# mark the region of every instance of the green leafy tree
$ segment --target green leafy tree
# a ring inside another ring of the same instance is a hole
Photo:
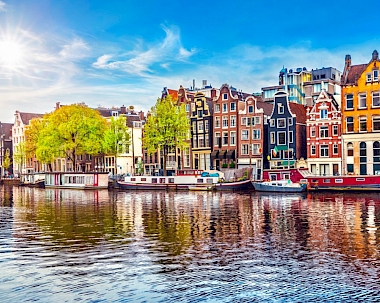
[[[21,172],[21,170],[26,162],[26,143],[24,142],[22,142],[15,146],[13,157],[14,163],[18,164]]]
[[[99,112],[84,105],[80,104],[71,104],[73,105],[63,106],[51,113],[44,115],[43,122],[37,136],[35,150],[37,159],[43,163],[51,163],[54,159],[64,157],[72,161],[74,170],[76,170],[76,160],[77,156],[82,154],[95,155],[102,151],[102,144],[104,133],[107,127],[105,119],[100,116]]]
[[[7,149],[4,157],[3,164],[4,169],[8,171],[9,167],[11,166],[11,162],[10,153],[8,149]]]
[[[157,149],[163,151],[164,161],[164,175],[166,175],[166,162],[168,153],[176,148],[182,150],[190,144],[188,144],[190,125],[189,120],[184,105],[177,106],[170,95],[163,99],[159,98],[148,116],[146,124],[144,126],[144,132],[143,145],[147,150],[148,154],[156,153]]]
[[[127,125],[127,120],[125,116],[120,116],[116,118],[112,117],[109,124],[109,128],[104,132],[103,149],[104,153],[112,155],[115,157],[115,164],[117,164],[116,161],[117,156],[126,151],[126,147],[130,144],[130,134]],[[115,165],[116,169],[115,170],[115,174],[117,174],[117,165]]]

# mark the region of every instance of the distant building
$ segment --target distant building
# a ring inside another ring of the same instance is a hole
[[[9,123],[4,123],[0,122],[0,176],[4,176],[6,173],[9,175],[13,174],[13,159],[12,138],[12,128],[13,124]],[[10,166],[7,168],[4,167],[4,161],[6,158],[6,154],[8,153],[10,161]]]

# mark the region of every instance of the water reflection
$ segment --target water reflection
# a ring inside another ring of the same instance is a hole
[[[1,222],[0,239],[0,262],[5,270],[0,273],[0,292],[7,294],[12,300],[40,296],[42,301],[51,301],[52,297],[66,301],[95,299],[108,301],[123,300],[133,302],[186,301],[193,302],[205,300],[219,302],[246,301],[351,301],[354,297],[369,302],[373,299],[379,299],[379,236],[380,196],[376,194],[342,194],[274,195],[253,193],[187,192],[153,191],[145,192],[79,191],[13,187],[9,189],[1,188],[0,205]],[[54,288],[47,286],[54,280]]]

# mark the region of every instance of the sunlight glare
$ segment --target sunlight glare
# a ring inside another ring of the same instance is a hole
[[[15,42],[11,41],[0,41],[0,64],[6,66],[14,67],[20,64],[22,60],[23,55],[22,46],[19,44]]]

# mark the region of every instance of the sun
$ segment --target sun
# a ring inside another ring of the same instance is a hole
[[[0,41],[0,65],[11,67],[15,67],[20,64],[21,64],[23,57],[23,52],[22,45],[18,43],[13,41],[6,40],[4,41]]]

